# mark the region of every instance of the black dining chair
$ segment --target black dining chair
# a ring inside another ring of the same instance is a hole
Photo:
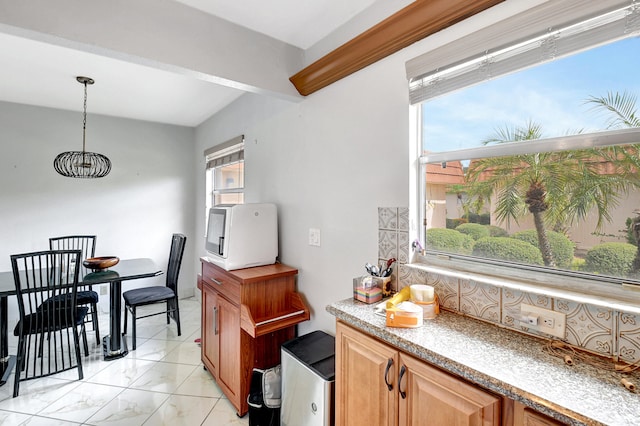
[[[77,249],[81,250],[81,262],[85,259],[94,257],[95,253],[96,235],[73,235],[71,236],[62,236],[49,238],[49,245],[51,250],[64,250]],[[93,290],[92,285],[86,285],[79,288],[77,296],[77,301],[78,305],[83,306],[88,305],[90,309],[89,314],[86,318],[86,322],[91,322],[96,336],[96,344],[100,347],[100,339],[98,315],[98,311],[97,307],[99,296],[97,292]]]
[[[122,294],[125,302],[124,333],[127,334],[127,323],[128,313],[130,312],[132,316],[132,349],[136,350],[136,321],[143,318],[165,314],[169,325],[172,317],[177,325],[177,333],[180,337],[181,332],[178,297],[178,278],[185,246],[186,236],[179,234],[173,234],[172,239],[167,270],[165,286],[159,286],[145,287],[126,291]],[[140,306],[149,305],[159,303],[166,303],[166,309],[162,311],[146,314],[142,316],[137,316],[136,308]]]
[[[20,382],[50,375],[75,368],[78,368],[78,379],[82,381],[83,377],[78,329],[80,328],[84,342],[84,350],[88,352],[84,322],[89,308],[77,306],[77,291],[81,257],[81,250],[52,250],[10,255],[18,305],[19,320],[14,329],[14,335],[18,337],[18,342],[13,397],[18,396]]]

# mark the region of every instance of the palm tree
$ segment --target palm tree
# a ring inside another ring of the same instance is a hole
[[[538,244],[545,266],[556,267],[546,229],[569,226],[585,218],[588,213],[595,209],[598,218],[597,229],[611,219],[610,212],[618,203],[619,198],[630,190],[631,184],[624,172],[609,174],[602,173],[602,163],[611,161],[613,155],[606,149],[593,149],[534,153],[482,159],[472,161],[465,176],[469,196],[476,209],[495,198],[494,213],[500,222],[517,221],[528,214],[532,214],[538,237]],[[497,129],[496,134],[482,143],[495,144],[541,139],[543,130],[540,125],[530,121],[525,126]]]
[[[587,99],[585,103],[593,104],[593,110],[600,111],[609,116],[607,120],[607,129],[614,129],[640,127],[640,118],[637,114],[637,100],[636,96],[625,91],[621,94],[614,92],[609,92],[606,96],[598,97],[592,96]],[[637,145],[635,150],[625,149],[610,153],[625,162],[628,172],[639,171],[640,171],[640,158],[638,153]],[[633,264],[631,273],[637,275],[640,271],[640,212],[635,210],[636,216],[631,222],[629,226],[633,233],[638,248],[636,254]],[[636,172],[635,176],[636,180],[638,177]]]

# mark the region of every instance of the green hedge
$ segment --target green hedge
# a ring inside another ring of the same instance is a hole
[[[449,229],[454,229],[458,226],[465,223],[469,223],[466,219],[462,218],[451,219],[447,218],[446,221],[446,228]]]
[[[471,223],[477,223],[487,225],[491,224],[490,223],[490,214],[488,213],[479,214],[475,213],[469,213],[462,216],[466,219]]]
[[[543,265],[542,255],[537,248],[526,242],[508,237],[485,237],[475,242],[472,254],[475,256],[530,264]]]
[[[634,259],[636,255],[637,247],[631,244],[615,242],[610,242],[597,245],[588,251],[585,260],[583,268],[587,271],[605,275],[622,276],[627,276],[632,268]]]
[[[486,226],[489,231],[489,236],[494,237],[508,237],[509,235],[508,231],[500,227],[493,225],[486,225]]]
[[[426,230],[426,235],[427,245],[430,249],[443,251],[451,253],[470,254],[473,248],[474,242],[473,238],[469,236],[452,229],[433,228]]]
[[[557,267],[562,268],[569,268],[573,260],[574,256],[575,244],[567,237],[561,233],[553,231],[547,231],[547,236],[551,246],[552,255]],[[533,229],[517,232],[512,235],[513,238],[529,243],[539,249],[538,236],[537,231]]]
[[[490,236],[490,232],[486,225],[482,225],[477,223],[465,223],[467,224],[462,224],[456,227],[455,230],[464,234],[468,235],[477,241],[481,238],[488,237]]]

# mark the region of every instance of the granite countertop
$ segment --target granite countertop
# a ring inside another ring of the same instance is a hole
[[[543,351],[544,341],[455,313],[444,311],[434,320],[426,320],[422,327],[410,329],[385,327],[385,317],[374,312],[375,305],[365,304],[349,298],[327,306],[327,311],[343,322],[382,340],[404,351],[491,391],[513,399],[562,422],[573,425],[640,425],[640,394],[629,391],[619,383],[624,376],[640,386],[640,375],[631,376],[594,367],[578,361],[572,366],[566,365],[562,359]]]

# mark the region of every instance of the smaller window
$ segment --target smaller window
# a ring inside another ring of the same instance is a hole
[[[214,206],[224,204],[240,204],[244,203],[244,136],[238,137],[205,151],[206,167],[206,189],[207,199],[206,206],[207,210]]]

